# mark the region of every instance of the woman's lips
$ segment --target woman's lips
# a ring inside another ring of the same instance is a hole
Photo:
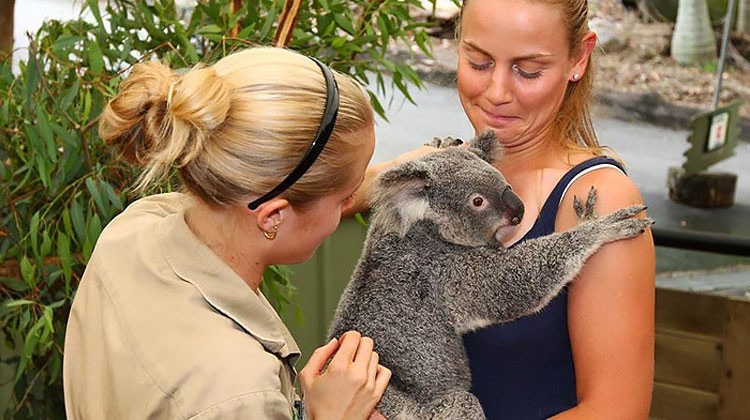
[[[518,120],[518,117],[510,115],[498,114],[493,113],[486,110],[482,110],[485,117],[493,126],[501,126],[506,125]]]

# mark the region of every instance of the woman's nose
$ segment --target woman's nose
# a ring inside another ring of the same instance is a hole
[[[512,98],[510,87],[510,80],[509,75],[500,68],[495,68],[489,81],[489,83],[486,88],[485,95],[488,100],[494,105],[498,105],[510,102]]]

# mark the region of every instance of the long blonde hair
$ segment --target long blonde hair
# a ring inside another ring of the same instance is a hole
[[[118,149],[123,157],[144,167],[137,184],[140,191],[161,179],[174,165],[186,190],[213,206],[231,206],[247,202],[250,197],[264,194],[277,185],[301,159],[319,128],[326,101],[326,82],[319,68],[311,59],[290,50],[270,47],[257,47],[229,55],[211,66],[198,66],[181,76],[161,62],[138,63],[121,85],[120,92],[107,104],[98,127],[101,138]],[[353,163],[357,157],[356,150],[366,144],[364,136],[350,136],[374,123],[373,112],[363,88],[349,77],[334,72],[340,95],[338,117],[331,137],[315,163],[283,196],[294,204],[301,205],[341,189],[354,178]]]

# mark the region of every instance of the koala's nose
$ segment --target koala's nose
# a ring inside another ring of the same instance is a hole
[[[521,221],[523,217],[524,211],[524,206],[522,202],[518,196],[514,193],[510,187],[507,187],[503,192],[501,198],[506,208],[512,225],[518,225]]]

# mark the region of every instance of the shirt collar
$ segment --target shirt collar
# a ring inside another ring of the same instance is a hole
[[[292,367],[300,355],[299,347],[275,311],[261,292],[256,293],[228,266],[194,235],[185,221],[184,210],[166,217],[158,233],[161,245],[171,268],[180,278],[196,287],[208,304],[216,310],[234,321],[244,330],[251,335],[269,351],[285,359],[289,357]]]

